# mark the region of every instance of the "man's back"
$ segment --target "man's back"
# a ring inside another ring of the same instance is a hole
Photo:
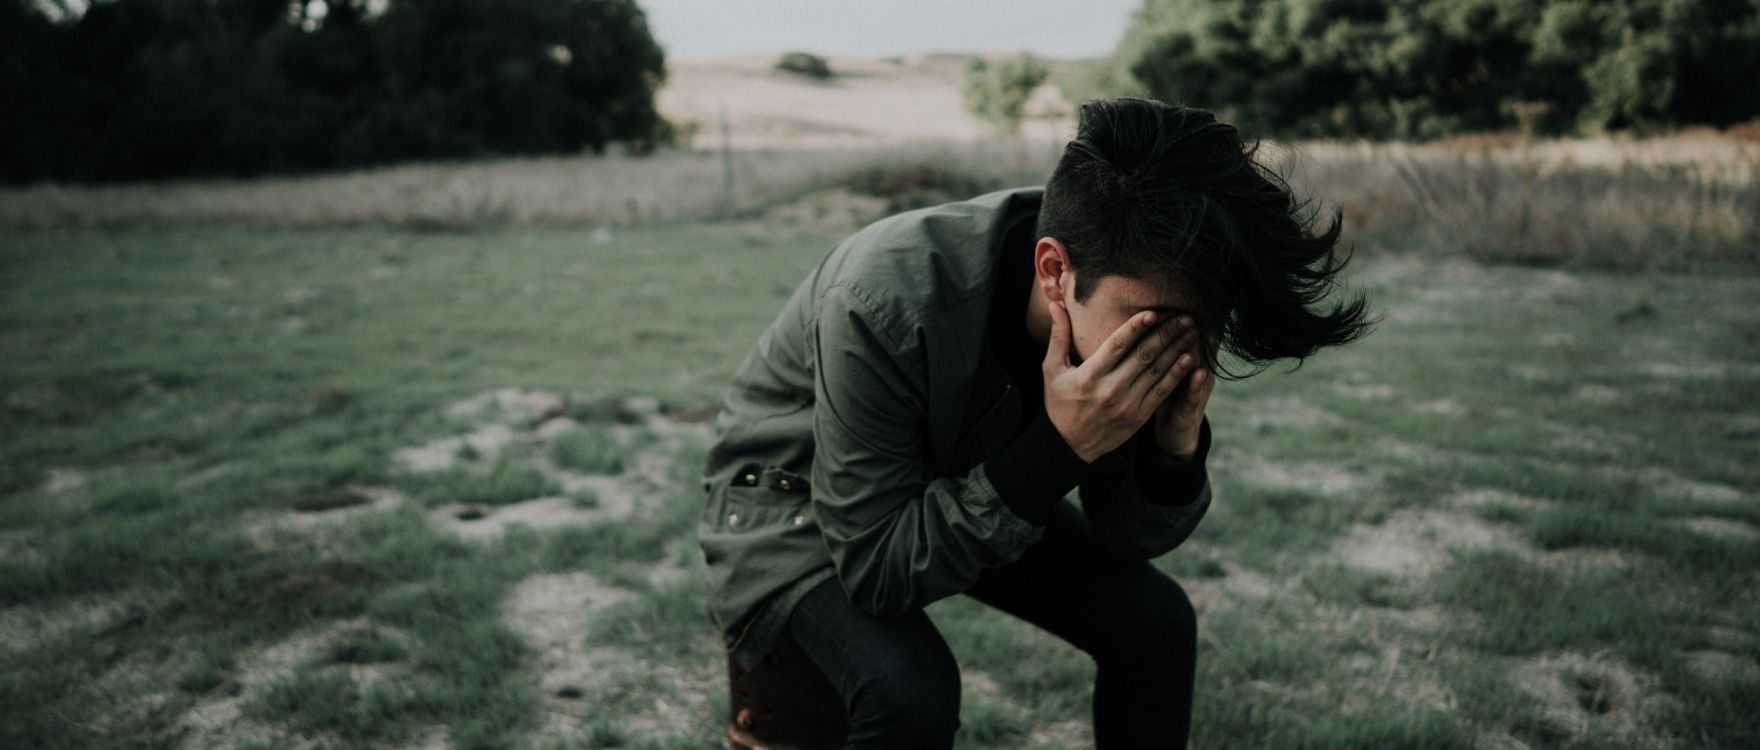
[[[1002,235],[1011,223],[1036,211],[1041,188],[1023,188],[902,214],[876,222],[839,244],[798,288],[734,376],[704,475],[709,497],[699,532],[710,570],[710,609],[730,649],[754,632],[760,650],[776,635],[791,598],[833,573],[832,561],[811,503],[814,475],[833,468],[815,460],[819,441],[831,436],[815,434],[826,365],[820,358],[828,349],[840,359],[829,367],[884,370],[885,377],[849,381],[848,400],[880,406],[877,416],[842,411],[846,433],[855,436],[877,429],[866,418],[913,420],[922,440],[922,453],[904,459],[923,473],[919,480],[967,472],[1006,439],[1011,416],[998,408],[1007,385],[998,364],[983,357],[986,318]],[[840,475],[874,461],[860,443],[833,447],[849,455],[835,467]],[[1029,534],[1023,523],[1004,533],[1005,518],[992,518],[977,532]],[[753,622],[762,609],[776,612],[769,622]],[[820,325],[824,314],[840,316],[832,325]],[[885,387],[866,394],[859,389],[877,383]]]

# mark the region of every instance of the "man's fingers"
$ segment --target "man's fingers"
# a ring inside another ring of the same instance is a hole
[[[1143,390],[1141,408],[1153,411],[1169,400],[1181,383],[1197,364],[1196,358],[1181,345],[1171,366],[1155,379],[1144,378],[1142,382],[1149,384]]]
[[[1169,368],[1161,373],[1153,382],[1153,384],[1145,393],[1139,408],[1151,411],[1156,410],[1173,401],[1172,397],[1178,389],[1184,376],[1177,368]]]
[[[1125,358],[1133,353],[1137,344],[1149,332],[1153,330],[1158,319],[1153,311],[1146,311],[1135,315],[1120,326],[1100,345],[1092,358],[1082,364],[1085,369],[1091,367],[1095,375],[1104,375],[1113,371]]]
[[[1191,384],[1186,393],[1186,402],[1188,407],[1193,410],[1202,411],[1210,395],[1214,385],[1214,378],[1207,369],[1200,368],[1191,374]]]
[[[1051,322],[1051,332],[1044,367],[1049,372],[1058,372],[1068,367],[1070,342],[1070,324],[1066,308],[1061,302],[1050,302],[1049,307]]]
[[[1153,337],[1154,343],[1161,348],[1149,345],[1148,340],[1138,348],[1138,362],[1146,362],[1145,367],[1134,375],[1133,387],[1146,391],[1158,383],[1162,375],[1172,369],[1181,353],[1190,350],[1196,339],[1196,330],[1190,327],[1180,328],[1191,324],[1188,318],[1158,328]],[[1145,360],[1145,355],[1151,359]]]

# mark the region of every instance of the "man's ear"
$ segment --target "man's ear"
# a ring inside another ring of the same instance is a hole
[[[1044,297],[1049,301],[1066,302],[1066,292],[1073,295],[1074,273],[1070,264],[1066,246],[1057,239],[1050,237],[1044,237],[1039,240],[1035,248],[1034,264],[1035,272],[1035,283]]]

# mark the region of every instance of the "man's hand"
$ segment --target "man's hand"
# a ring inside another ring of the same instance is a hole
[[[1156,409],[1154,417],[1154,435],[1162,455],[1171,461],[1182,462],[1191,460],[1198,449],[1204,412],[1215,381],[1214,375],[1205,368],[1200,367],[1192,370],[1177,390]]]
[[[1090,358],[1077,367],[1070,364],[1071,326],[1063,303],[1050,303],[1051,331],[1046,357],[1043,363],[1045,407],[1051,422],[1078,456],[1090,463],[1121,445],[1155,415],[1157,438],[1173,441],[1160,443],[1165,451],[1171,446],[1183,447],[1187,431],[1195,450],[1197,429],[1213,378],[1205,377],[1193,385],[1184,401],[1191,401],[1190,393],[1200,394],[1195,406],[1181,407],[1170,398],[1197,362],[1189,350],[1198,337],[1189,317],[1161,322],[1153,312],[1139,313],[1115,330]],[[1159,413],[1167,411],[1165,432]],[[1188,429],[1186,418],[1195,412]]]

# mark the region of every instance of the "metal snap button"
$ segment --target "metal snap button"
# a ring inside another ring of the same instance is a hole
[[[739,520],[738,514],[730,514],[728,518],[728,523],[731,525],[737,524]]]
[[[788,491],[792,489],[792,485],[790,481],[785,479],[779,481],[779,486],[781,490]]]
[[[804,516],[798,514],[793,517],[792,521],[795,526],[800,526],[804,524]]]
[[[746,474],[743,478],[744,482],[749,485],[755,485],[758,479],[755,474]]]

